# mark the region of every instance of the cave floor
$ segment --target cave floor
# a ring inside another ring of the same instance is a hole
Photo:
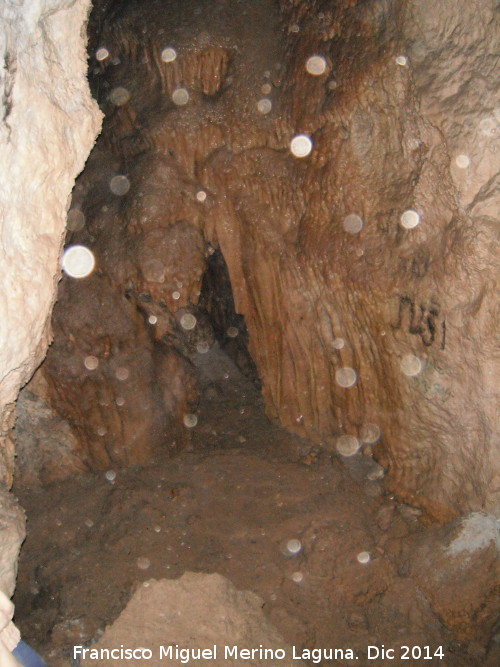
[[[239,588],[254,591],[264,600],[264,612],[289,644],[302,647],[351,647],[358,656],[357,665],[381,665],[389,662],[366,657],[367,645],[430,647],[432,652],[442,645],[445,657],[390,664],[489,665],[484,647],[475,647],[476,655],[452,639],[409,574],[414,541],[425,533],[416,509],[399,504],[383,492],[381,480],[369,479],[373,464],[371,457],[360,455],[345,461],[317,452],[313,446],[272,425],[265,415],[260,394],[217,347],[194,360],[203,379],[198,425],[190,431],[192,447],[173,458],[159,459],[147,467],[118,469],[112,481],[103,472],[86,474],[49,485],[43,489],[15,490],[28,515],[28,536],[21,554],[16,600],[17,620],[25,640],[36,646],[52,667],[71,664],[71,646],[95,640],[119,614],[137,586],[147,579],[178,578],[184,571],[219,572]],[[288,540],[300,540],[302,549],[295,555],[286,552]],[[356,557],[362,552],[370,552],[370,563],[360,563]],[[323,664],[355,664],[349,661]]]

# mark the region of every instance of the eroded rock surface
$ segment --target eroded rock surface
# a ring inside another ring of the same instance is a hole
[[[24,513],[15,499],[10,493],[0,488],[0,584],[0,590],[9,597],[13,594],[15,586],[17,571],[17,563],[20,547],[25,537],[25,518]]]
[[[493,516],[480,513],[474,513],[459,521],[440,528],[435,528],[432,537],[441,548],[429,548],[431,543],[416,545],[412,574],[431,602],[433,609],[437,612],[444,623],[460,641],[467,642],[474,640],[479,646],[490,635],[498,622],[500,615],[500,522]]]
[[[0,162],[2,174],[2,189],[0,195],[0,212],[2,240],[0,319],[0,401],[2,420],[2,440],[0,444],[0,481],[8,486],[11,482],[13,449],[5,439],[13,420],[4,421],[19,390],[43,359],[50,339],[50,314],[60,273],[59,258],[63,240],[69,194],[91,148],[100,125],[100,115],[94,101],[90,97],[86,78],[85,37],[74,33],[85,22],[90,3],[86,0],[72,2],[55,0],[45,3],[30,3],[29,7],[4,1],[0,8],[0,52],[3,59],[0,78],[2,93],[2,118],[0,124]]]
[[[5,490],[12,486],[15,450],[12,434],[15,418],[15,402],[19,390],[43,359],[51,337],[50,317],[60,273],[59,258],[62,247],[69,196],[76,176],[81,171],[99,128],[101,117],[96,104],[91,98],[86,78],[85,35],[80,28],[86,23],[90,0],[50,0],[26,3],[4,0],[0,5],[0,239],[0,589],[9,596],[13,594],[18,552],[24,536],[24,516],[12,497]]]
[[[249,4],[218,2],[207,17],[207,2],[195,0],[183,3],[97,3],[93,18],[91,79],[106,115],[103,135],[73,200],[74,215],[86,221],[67,241],[89,245],[97,257],[97,274],[76,284],[65,278],[55,319],[56,340],[45,369],[56,409],[68,419],[79,393],[77,428],[89,465],[141,461],[149,455],[140,447],[172,446],[181,439],[176,428],[196,404],[182,315],[195,313],[210,252],[221,252],[228,267],[236,313],[244,316],[269,416],[328,450],[370,448],[388,474],[389,488],[439,521],[470,510],[497,507],[500,464],[494,442],[495,402],[494,300],[498,266],[493,250],[498,161],[496,142],[499,120],[493,97],[494,1],[458,13],[455,3],[408,2],[397,7],[387,2],[293,3],[264,0]],[[129,370],[129,392],[142,398],[129,412],[97,408],[102,395],[116,397],[112,371],[124,349],[121,363]],[[310,138],[310,155],[296,156],[290,142],[300,134]],[[95,385],[82,365],[88,353],[100,360]],[[108,433],[104,448],[94,436],[96,429]],[[134,410],[149,416],[139,425]],[[164,413],[158,425],[155,411],[159,404]]]
[[[222,575],[187,572],[178,580],[147,581],[140,586],[116,621],[106,629],[103,636],[93,648],[98,652],[102,649],[112,649],[122,645],[129,647],[144,646],[150,649],[152,654],[149,664],[155,666],[163,665],[166,659],[181,663],[203,648],[207,651],[206,659],[197,657],[197,664],[206,665],[221,663],[231,666],[268,664],[270,657],[277,651],[279,656],[289,656],[279,662],[287,667],[304,665],[303,661],[291,659],[292,650],[265,617],[262,610],[264,601],[252,592],[239,591]],[[137,661],[131,658],[118,660],[82,659],[82,665],[135,665]],[[245,652],[245,659],[240,657],[240,649],[258,649],[260,645],[268,649],[268,660],[260,659],[258,651],[250,660]],[[229,657],[225,656],[226,646],[230,649]],[[232,647],[237,647],[236,655]],[[174,651],[180,649],[180,654]]]
[[[240,590],[251,590],[265,601],[264,613],[288,643],[301,649],[351,648],[360,667],[385,665],[386,660],[368,658],[367,646],[381,644],[398,652],[401,645],[441,648],[443,656],[433,662],[447,667],[498,666],[498,631],[494,625],[498,607],[498,551],[494,551],[499,529],[494,517],[479,513],[450,525],[424,528],[418,520],[423,511],[400,503],[383,493],[382,480],[372,478],[368,456],[351,457],[348,468],[311,444],[274,425],[265,417],[261,395],[217,346],[195,360],[202,377],[198,425],[192,432],[192,450],[148,465],[87,473],[40,488],[19,488],[20,497],[28,512],[30,529],[22,556],[15,604],[23,636],[38,649],[52,667],[67,667],[75,645],[89,646],[117,618],[138,586],[149,579],[178,579],[186,571],[223,574]],[[292,552],[288,541],[296,541]]]

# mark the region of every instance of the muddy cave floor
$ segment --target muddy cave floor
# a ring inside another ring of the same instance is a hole
[[[486,648],[461,646],[444,627],[409,574],[414,541],[425,532],[416,509],[400,504],[383,492],[381,480],[369,479],[374,463],[370,457],[361,455],[343,461],[316,451],[314,446],[272,425],[265,415],[260,394],[216,345],[208,354],[195,356],[203,387],[198,424],[191,432],[192,446],[174,458],[156,461],[148,467],[119,469],[111,482],[103,473],[88,473],[38,489],[15,489],[28,517],[28,535],[21,554],[16,598],[17,620],[24,638],[39,650],[51,667],[73,664],[70,657],[72,645],[93,642],[120,613],[138,585],[147,579],[178,578],[186,571],[217,572],[227,577],[238,589],[255,591],[264,601],[264,611],[288,643],[300,647],[341,647],[357,650],[357,665],[365,665],[367,645],[399,646],[403,644],[444,648],[445,660],[408,661],[403,664],[488,665]],[[303,548],[297,556],[285,555],[283,546],[291,539],[299,539]],[[369,551],[372,560],[367,564],[358,563],[357,554]],[[389,663],[371,659],[370,665]]]

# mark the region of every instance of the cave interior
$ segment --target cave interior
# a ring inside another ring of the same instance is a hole
[[[493,47],[492,23],[467,13],[477,32],[466,30],[458,11],[412,1],[310,0],[94,0],[88,23],[88,85],[103,114],[102,130],[72,192],[57,300],[52,313],[52,341],[45,359],[17,400],[15,493],[28,515],[28,534],[21,552],[16,595],[16,624],[52,667],[74,664],[73,647],[145,642],[145,624],[107,635],[134,593],[153,580],[176,580],[187,572],[224,575],[237,589],[257,593],[266,619],[307,664],[316,664],[312,651],[334,646],[352,650],[341,663],[322,654],[321,664],[387,665],[380,647],[420,647],[407,664],[500,665],[498,443],[495,439],[495,379],[487,369],[493,357],[496,270],[493,252],[495,133],[499,121],[478,82],[492,77],[486,56],[477,80],[465,64],[473,49]],[[173,630],[165,630],[164,643],[181,641]],[[199,600],[209,623],[212,604]]]

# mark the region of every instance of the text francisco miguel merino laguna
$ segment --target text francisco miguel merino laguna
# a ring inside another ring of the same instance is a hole
[[[288,659],[307,660],[317,665],[324,660],[358,660],[351,648],[303,649],[293,646],[287,650],[283,648],[266,648],[261,645],[256,648],[242,648],[236,645],[214,646],[207,648],[182,648],[178,644],[156,647],[155,651],[149,648],[140,647],[136,648],[129,648],[122,645],[118,648],[90,648],[79,645],[73,646],[73,659],[82,658],[92,660],[123,660],[146,661],[154,659],[167,660],[174,660],[178,663],[186,664],[198,660],[261,660],[278,661]],[[435,651],[428,646],[422,647],[414,647],[402,646],[397,649],[382,646],[367,646],[367,659],[378,659],[393,660],[398,658],[409,659],[408,655],[417,648],[421,658],[423,654],[440,658],[444,657],[442,647]]]

